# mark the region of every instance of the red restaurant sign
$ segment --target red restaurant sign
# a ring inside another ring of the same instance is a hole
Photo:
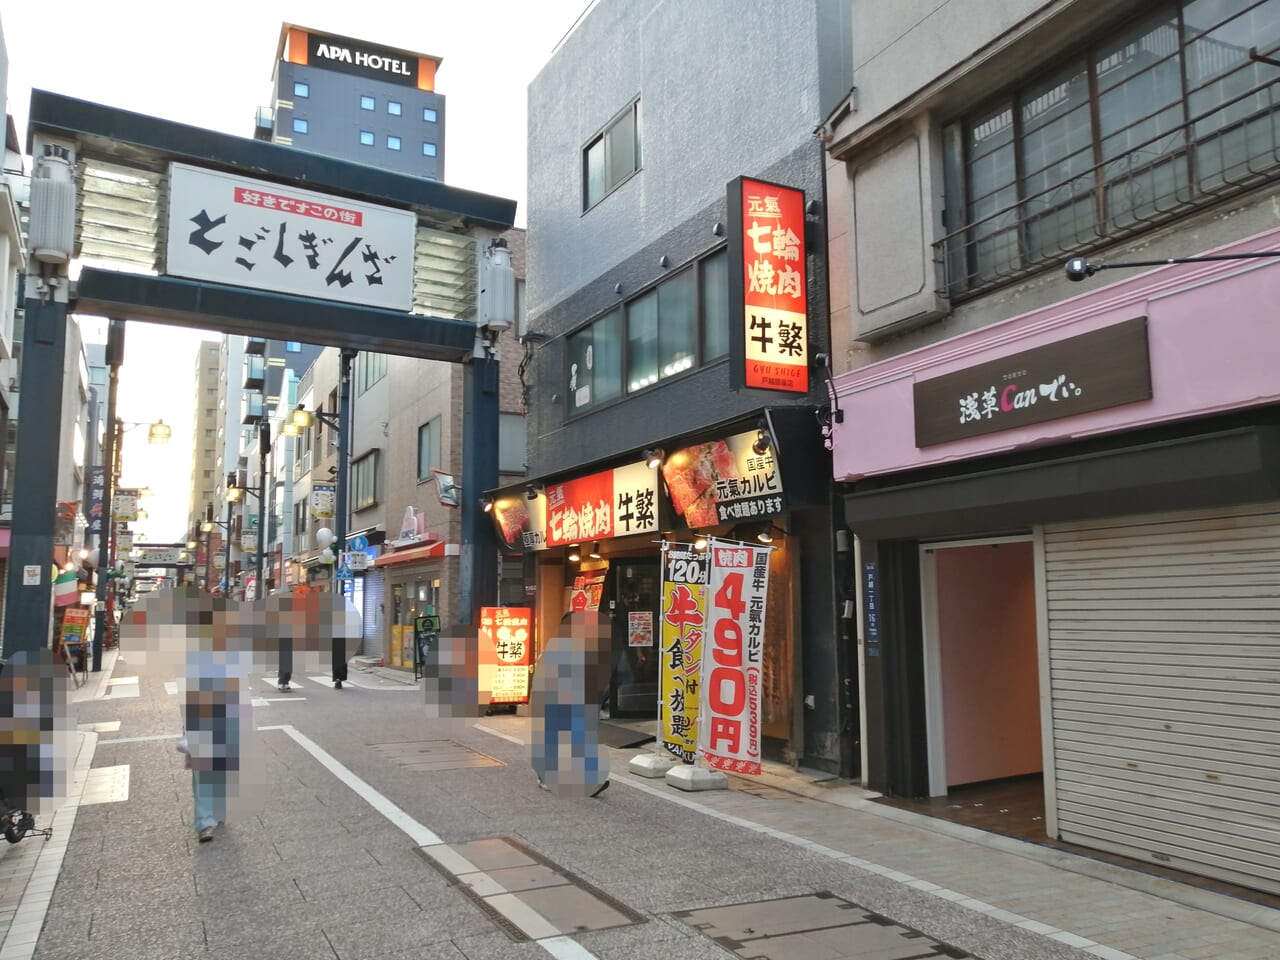
[[[804,191],[740,177],[728,185],[732,367],[731,384],[735,389],[748,388],[802,394],[808,392],[807,293],[804,206]]]

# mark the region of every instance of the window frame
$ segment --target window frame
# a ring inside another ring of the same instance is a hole
[[[727,256],[728,244],[721,242],[669,271],[661,278],[639,289],[620,303],[611,306],[565,333],[562,378],[567,397],[565,421],[569,422],[621,403],[729,360],[729,351],[713,358],[706,358],[705,332],[707,320],[704,298],[705,262],[721,255]],[[694,279],[693,320],[697,355],[692,366],[665,376],[661,375],[662,316],[658,311],[657,332],[659,355],[659,374],[657,380],[633,390],[629,388],[629,308],[631,304],[651,294],[658,300],[657,290],[665,283],[691,272]],[[621,389],[618,394],[602,402],[597,402],[594,389],[588,403],[576,409],[573,394],[568,388],[573,357],[569,344],[576,336],[593,330],[596,324],[611,317],[615,311],[619,312],[620,368]]]
[[[435,142],[429,141],[423,141],[422,146],[423,155],[427,157],[434,158],[438,156],[438,146]]]
[[[442,417],[438,415],[419,425],[417,433],[417,484],[429,482],[433,479],[432,468],[442,469]],[[426,436],[429,444],[428,461],[424,470],[423,461],[423,445],[424,431],[427,431]]]
[[[399,135],[389,134],[386,137],[386,149],[397,152],[401,152],[402,148],[402,139]]]
[[[423,122],[434,123],[438,123],[438,112],[436,108],[430,107],[423,107]]]
[[[352,461],[350,465],[351,477],[351,511],[357,512],[377,506],[380,502],[378,495],[378,481],[380,449],[373,448]],[[373,489],[366,494],[362,486],[363,480],[362,471],[367,465],[371,473],[370,482]]]
[[[1069,256],[1083,254],[1163,228],[1231,196],[1240,195],[1280,176],[1280,160],[1259,164],[1269,151],[1245,147],[1212,169],[1201,168],[1206,150],[1231,149],[1231,132],[1238,127],[1246,141],[1254,124],[1280,124],[1280,109],[1253,108],[1232,121],[1233,106],[1258,103],[1271,87],[1247,58],[1233,61],[1204,76],[1192,76],[1193,50],[1235,24],[1247,26],[1264,3],[1238,3],[1205,23],[1188,24],[1187,14],[1195,0],[1164,0],[1062,49],[1042,67],[947,118],[938,128],[942,145],[945,217],[942,236],[932,245],[944,267],[944,290],[956,304],[1046,270]],[[973,217],[975,160],[972,133],[976,122],[1004,107],[1011,111],[1012,175],[987,188],[986,198],[1012,191],[1013,200]],[[1081,108],[1087,118],[1088,147],[1062,151],[1068,159],[1090,152],[1084,168],[1045,185],[1044,174],[1067,160],[1034,170],[1027,167],[1035,135],[1072,112]],[[1085,83],[1083,103],[1050,122],[1036,121],[1028,134],[1023,111],[1046,94],[1048,81],[1067,75],[1073,63],[1083,64]],[[1172,50],[1138,66],[1118,58],[1117,39],[1135,47],[1172,30]],[[1126,104],[1117,112],[1115,125],[1104,127],[1104,103],[1108,96],[1124,97],[1126,85],[1136,106]],[[1142,83],[1157,85],[1172,78],[1177,92],[1168,102],[1151,100]],[[1073,207],[1088,211],[1085,220],[1067,219]],[[1113,154],[1106,146],[1110,139],[1127,145]],[[1116,79],[1105,75],[1106,70],[1120,70]]]
[[[309,135],[309,120],[295,116],[291,118],[291,131],[296,134]]]
[[[403,106],[402,102],[388,99],[387,104],[387,113],[391,116],[403,116]]]
[[[361,146],[370,147],[376,146],[376,134],[372,131],[360,130],[358,133],[359,142]]]
[[[631,179],[643,169],[642,131],[640,97],[636,96],[630,103],[616,114],[581,147],[580,154],[580,163],[582,203],[582,214],[586,213],[597,206]],[[612,158],[612,134],[628,118],[631,122],[633,156],[630,171],[615,181],[611,180]],[[590,170],[589,157],[591,150],[598,144],[602,144],[602,165],[604,173],[604,184],[600,196],[592,199],[590,188]]]
[[[359,95],[359,107],[361,110],[372,111],[376,111],[376,97],[369,95]]]
[[[310,99],[310,83],[305,81],[293,80],[293,97],[301,99]]]

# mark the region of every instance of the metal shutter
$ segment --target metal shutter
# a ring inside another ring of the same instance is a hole
[[[1046,526],[1044,532],[1045,605],[1051,700],[1053,786],[1059,835],[1065,840],[1280,893],[1280,565],[1280,503],[1274,503]]]
[[[370,567],[364,575],[363,614],[363,652],[365,656],[380,658],[385,656],[382,628],[384,617],[382,609],[385,593],[385,570]]]

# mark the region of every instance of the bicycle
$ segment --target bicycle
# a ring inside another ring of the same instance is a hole
[[[59,640],[59,653],[67,667],[69,674],[74,686],[78,688],[88,681],[89,667],[89,644],[87,640],[71,641]]]

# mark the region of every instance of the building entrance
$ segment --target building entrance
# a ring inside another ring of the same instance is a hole
[[[1041,738],[1034,546],[1029,536],[921,546],[924,660],[930,796],[945,796],[955,787],[1039,774],[1044,770]]]

